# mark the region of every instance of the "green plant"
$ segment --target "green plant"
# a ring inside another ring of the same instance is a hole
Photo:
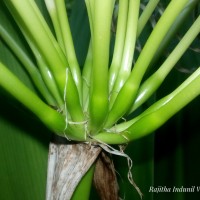
[[[85,1],[89,20],[91,40],[88,44],[87,54],[83,68],[79,64],[76,54],[64,1],[45,1],[52,22],[49,26],[34,1],[30,0],[26,1],[22,4],[18,1],[8,0],[1,4],[1,10],[2,14],[0,26],[0,35],[21,64],[25,67],[36,89],[28,87],[2,63],[0,63],[0,86],[13,96],[37,117],[47,127],[53,132],[70,140],[81,142],[88,142],[112,144],[122,144],[127,143],[151,133],[157,129],[176,113],[200,94],[200,72],[199,68],[179,86],[172,92],[154,103],[147,109],[135,116],[137,109],[155,93],[172,69],[200,32],[200,18],[198,17],[174,49],[161,65],[149,76],[148,69],[156,64],[156,59],[160,57],[161,49],[173,39],[175,29],[194,8],[198,1],[178,0],[171,1],[146,41],[138,56],[136,50],[136,42],[159,1],[151,0],[138,21],[140,1],[136,0],[125,1],[89,0]],[[118,13],[116,35],[110,31],[116,13]],[[8,14],[7,7],[13,17],[10,27],[5,25],[7,22],[4,13]],[[12,28],[16,23],[22,33],[16,33]],[[111,40],[115,36],[114,50],[110,52]],[[16,34],[20,34],[18,40],[14,39]],[[123,118],[128,118],[124,123]]]

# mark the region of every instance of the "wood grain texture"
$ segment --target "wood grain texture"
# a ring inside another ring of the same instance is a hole
[[[70,200],[76,187],[81,179],[85,174],[93,163],[94,163],[98,156],[101,151],[101,148],[93,145],[85,144],[81,143],[73,144],[68,144],[60,142],[51,142],[49,148],[48,172],[47,177],[46,200]]]
[[[119,190],[119,188],[115,171],[115,168],[113,162],[109,156],[108,157],[107,153],[102,151],[97,161],[95,169],[94,178],[94,183],[98,193],[101,200],[119,200],[119,194],[118,196]]]

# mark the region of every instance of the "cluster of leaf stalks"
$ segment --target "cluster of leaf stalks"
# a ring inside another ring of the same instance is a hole
[[[13,96],[33,113],[52,131],[71,140],[82,141],[96,141],[111,144],[119,144],[126,143],[151,133],[162,125],[172,116],[200,94],[200,67],[177,88],[169,94],[156,102],[143,112],[129,121],[121,122],[122,118],[130,115],[153,95],[200,32],[200,18],[199,15],[173,50],[162,64],[156,67],[157,70],[144,80],[144,76],[149,67],[160,55],[161,50],[170,42],[178,28],[198,3],[198,0],[172,0],[163,12],[145,43],[138,57],[134,56],[137,41],[160,0],[150,0],[140,14],[140,0],[85,0],[90,27],[91,37],[84,66],[79,66],[75,50],[66,8],[64,0],[44,0],[54,28],[52,32],[34,0],[28,0],[23,2],[12,0],[3,0],[6,6],[21,31],[33,54],[34,60],[23,50],[7,28],[0,22],[0,36],[23,65],[40,93],[39,95],[32,91],[2,63],[0,63],[0,86]],[[113,15],[117,15],[117,21],[114,50],[110,52],[111,40],[111,32]]]

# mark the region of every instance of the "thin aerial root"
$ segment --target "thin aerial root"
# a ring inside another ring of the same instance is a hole
[[[126,158],[128,163],[128,172],[127,176],[130,183],[136,190],[138,193],[141,199],[142,199],[143,194],[142,193],[138,186],[136,184],[134,180],[133,179],[131,170],[133,165],[133,163],[131,159],[128,155],[124,153],[124,147],[121,145],[119,145],[120,149],[120,151],[105,143],[101,141],[97,140],[95,140],[99,143],[97,145],[101,147],[102,149],[111,154],[121,156]],[[92,139],[92,136],[91,137]]]

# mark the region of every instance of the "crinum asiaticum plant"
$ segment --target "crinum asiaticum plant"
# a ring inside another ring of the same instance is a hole
[[[41,94],[43,98],[34,93],[29,89],[1,62],[0,67],[0,85],[4,89],[29,109],[51,130],[60,135],[76,141],[96,141],[111,144],[118,144],[127,143],[134,139],[141,137],[155,130],[159,127],[200,93],[199,78],[200,69],[196,70],[187,80],[171,93],[155,103],[142,113],[131,120],[119,124],[118,121],[131,113],[143,103],[156,91],[170,71],[187,49],[198,34],[200,29],[200,18],[198,17],[178,44],[167,58],[148,79],[143,80],[144,75],[155,55],[160,53],[157,51],[175,23],[179,23],[183,15],[199,1],[177,0],[171,1],[165,10],[152,31],[134,64],[133,63],[136,41],[159,1],[155,0],[150,0],[139,18],[140,0],[121,0],[117,2],[113,0],[85,0],[90,25],[91,37],[87,55],[83,69],[79,65],[76,56],[64,1],[60,0],[46,0],[45,2],[54,27],[55,34],[51,31],[36,4],[33,0],[22,1],[6,0],[5,3],[24,36],[35,57],[36,63],[34,63],[11,37],[8,30],[1,25],[0,30],[1,37],[23,64]],[[117,13],[118,17],[116,35],[113,54],[110,56],[110,42],[113,13],[115,6],[119,7]],[[110,63],[108,57],[112,58]]]
[[[164,124],[167,120],[200,94],[200,67],[177,88],[169,94],[156,102],[143,112],[131,119],[132,113],[151,97],[163,82],[169,73],[200,32],[200,17],[198,16],[177,45],[162,64],[148,77],[144,76],[149,67],[160,54],[162,47],[169,42],[176,30],[190,11],[198,4],[199,0],[171,0],[163,12],[138,55],[136,57],[136,45],[139,37],[160,0],[150,0],[140,14],[140,6],[143,1],[135,0],[85,0],[90,27],[91,37],[84,66],[79,66],[68,19],[67,11],[64,0],[44,0],[53,26],[53,31],[48,25],[34,0],[19,1],[15,0],[3,0],[5,5],[20,29],[34,56],[34,59],[27,54],[13,38],[8,29],[0,23],[0,36],[23,65],[38,90],[39,94],[32,91],[12,72],[1,62],[0,67],[0,86],[13,96],[35,115],[53,132],[70,140],[81,142],[90,142],[112,144],[123,144],[144,136],[152,132]],[[117,21],[113,52],[110,50],[113,18]],[[123,118],[130,119],[125,122]]]

